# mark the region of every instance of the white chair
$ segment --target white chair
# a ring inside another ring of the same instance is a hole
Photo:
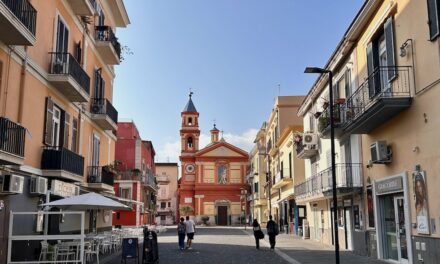
[[[40,252],[39,261],[45,260],[53,260],[55,252],[53,250],[49,251],[49,243],[48,245],[47,241],[41,241],[41,250]],[[48,254],[52,258],[48,259]]]
[[[55,258],[58,262],[58,260],[62,261],[73,260],[75,259],[76,252],[72,251],[69,245],[58,244],[56,245],[55,254]]]
[[[85,257],[86,262],[89,261],[93,262],[93,255],[96,255],[97,263],[98,264],[99,264],[99,251],[100,245],[99,241],[93,241],[93,240],[90,242],[85,242],[85,247],[84,251]]]

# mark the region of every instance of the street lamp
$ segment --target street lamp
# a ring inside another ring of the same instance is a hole
[[[333,205],[334,211],[333,218],[335,250],[335,256],[336,264],[340,264],[339,247],[339,239],[337,227],[337,203],[336,182],[335,159],[335,139],[334,132],[333,107],[334,107],[333,103],[333,99],[332,82],[333,74],[331,70],[324,69],[316,67],[306,67],[304,73],[311,73],[328,74],[329,92],[329,96],[330,128],[331,155],[331,163],[332,183],[333,201]]]

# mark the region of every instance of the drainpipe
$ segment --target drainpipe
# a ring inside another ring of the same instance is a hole
[[[22,61],[21,73],[20,77],[19,92],[18,113],[18,118],[17,116],[18,123],[22,124],[23,114],[24,94],[26,78],[26,70],[27,66],[28,56],[27,52],[28,48],[27,46],[24,47],[25,53],[25,57]]]
[[[9,80],[10,70],[11,58],[11,54],[14,48],[13,46],[8,46],[8,59],[6,69],[5,84],[3,94],[3,100],[2,105],[1,116],[5,116],[6,112],[6,107],[8,94]]]

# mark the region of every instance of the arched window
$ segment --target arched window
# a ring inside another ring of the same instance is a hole
[[[190,125],[191,127],[192,123],[192,117],[189,117],[188,120],[188,125]]]
[[[188,148],[192,148],[193,146],[193,138],[191,137],[189,137],[187,141],[187,144]]]

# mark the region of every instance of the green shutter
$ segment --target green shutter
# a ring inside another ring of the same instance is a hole
[[[367,64],[368,78],[368,82],[369,96],[372,97],[375,95],[375,91],[374,84],[375,84],[374,79],[373,72],[374,74],[374,65],[373,44],[374,43],[370,42],[367,47]]]
[[[438,36],[440,32],[439,31],[439,0],[427,0],[428,14],[428,20],[429,30],[430,40],[434,39]]]
[[[384,31],[386,48],[387,58],[387,66],[390,67],[395,67],[395,58],[394,35],[393,18],[391,17],[386,20],[386,21],[384,25]],[[391,82],[396,76],[396,72],[394,68],[388,68],[387,75],[388,73],[388,81]]]

